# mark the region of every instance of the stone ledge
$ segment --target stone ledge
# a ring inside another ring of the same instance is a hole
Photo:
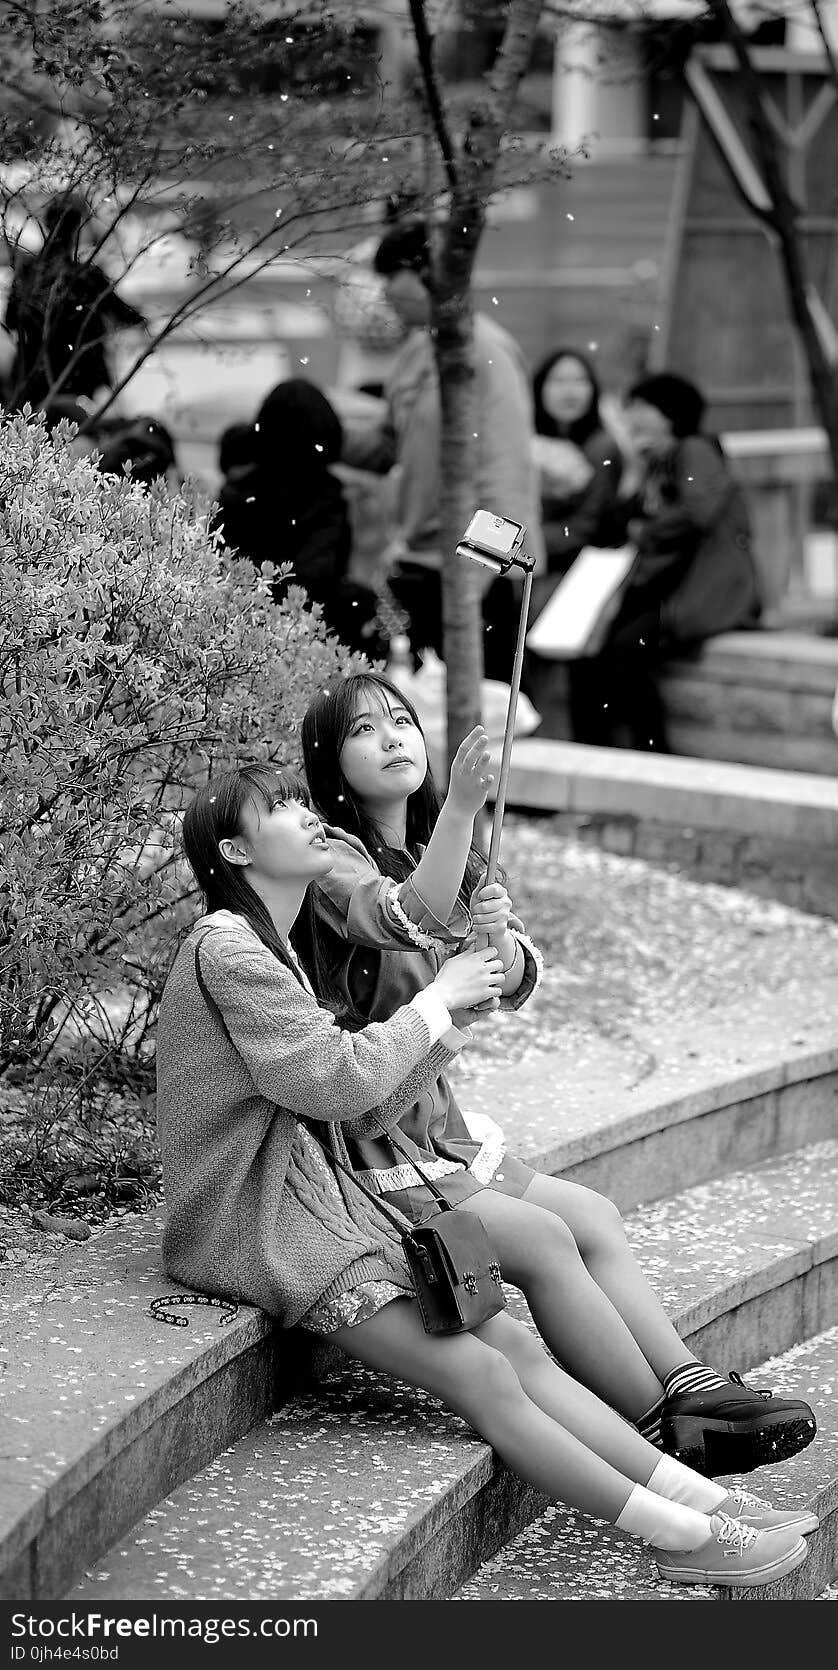
[[[747,835],[812,846],[835,845],[838,838],[838,783],[822,775],[675,755],[644,754],[625,749],[596,748],[565,741],[540,739],[538,735],[514,740],[507,796],[508,805],[582,815],[626,816],[739,835]],[[492,745],[496,776],[500,755],[500,744]],[[836,739],[835,766],[838,774],[838,743]]]
[[[127,1469],[124,1499],[145,1508],[258,1420],[276,1397],[286,1397],[312,1373],[312,1341],[273,1329],[257,1312],[243,1309],[231,1325],[219,1330],[213,1311],[192,1312],[187,1330],[156,1323],[146,1313],[150,1295],[171,1289],[158,1265],[162,1220],[155,1215],[128,1228],[124,1224],[67,1253],[57,1282],[46,1296],[20,1293],[12,1309],[6,1343],[21,1380],[7,1379],[10,1430],[29,1434],[19,1460],[0,1463],[5,1508],[0,1515],[0,1568],[8,1567],[12,1594],[22,1582],[41,1593],[64,1570],[61,1537],[53,1528],[88,1517],[81,1543],[93,1558],[127,1527],[114,1517],[121,1497],[102,1484]],[[654,1069],[637,1077],[637,1056],[603,1045],[600,1067],[586,1059],[574,1074],[548,1056],[466,1080],[465,1106],[497,1113],[499,1100],[518,1149],[545,1170],[559,1170],[611,1193],[623,1209],[677,1186],[689,1163],[700,1177],[823,1137],[834,1127],[838,1050],[834,1022],[838,982],[824,982],[817,995],[784,991],[761,1005],[759,1019],[736,1012],[688,1028],[638,1034],[635,1043],[654,1058]],[[178,1435],[173,1456],[160,1436],[169,1430]],[[218,1422],[219,1400],[229,1409],[228,1426]],[[34,1548],[40,1549],[38,1570],[28,1572]],[[316,1361],[334,1361],[323,1347]],[[561,1109],[554,1096],[560,1072]],[[557,1112],[563,1135],[556,1139]]]
[[[509,1530],[540,1511],[544,1500],[517,1485],[470,1429],[427,1396],[350,1363],[314,1392],[290,1403],[165,1500],[70,1592],[71,1599],[332,1599],[439,1598],[448,1596],[475,1563],[508,1540]],[[631,1241],[689,1343],[698,1343],[715,1327],[716,1362],[740,1364],[790,1347],[788,1295],[816,1275],[805,1310],[796,1310],[790,1320],[813,1334],[838,1319],[838,1146],[836,1141],[648,1208],[628,1221]],[[755,1332],[763,1352],[748,1353]]]
[[[838,747],[831,725],[831,707],[838,680],[838,642],[801,631],[787,630],[721,634],[688,653],[660,664],[660,685],[671,745],[677,755],[834,777],[838,758]],[[568,664],[531,655],[527,661],[526,689],[542,717],[537,740],[566,739],[570,736]]]
[[[707,641],[695,655],[679,659],[673,666],[691,668],[725,682],[762,684],[771,689],[792,688],[833,695],[838,682],[838,640],[819,637],[808,633],[786,629],[778,632],[767,631],[735,632],[720,634]]]
[[[231,1347],[204,1323],[177,1331],[153,1322],[144,1311],[150,1291],[167,1289],[146,1242],[145,1261],[109,1300],[124,1325],[110,1338],[106,1369],[76,1368],[67,1327],[70,1286],[42,1315],[42,1373],[9,1380],[9,1428],[18,1441],[0,1470],[7,1498],[4,1594],[15,1599],[54,1597],[64,1592],[82,1567],[110,1548],[139,1514],[154,1504],[150,1520],[159,1530],[164,1497],[174,1489],[178,1503],[194,1503],[198,1469],[212,1494],[212,1457],[241,1437],[236,1453],[245,1457],[261,1441],[252,1430],[272,1406],[276,1360],[249,1362],[246,1351],[222,1378],[203,1370]],[[719,1361],[753,1361],[755,1339],[778,1351],[835,1320],[838,1309],[838,1142],[773,1162],[644,1209],[628,1222],[632,1241],[686,1339],[702,1344]],[[413,1506],[423,1505],[407,1555],[400,1534],[366,1575],[380,1593],[428,1594],[426,1544],[443,1533],[424,1526],[423,1479],[445,1475],[444,1503],[435,1507],[461,1546],[484,1557],[502,1517],[492,1505],[496,1486],[482,1445],[479,1458],[492,1488],[486,1500],[479,1480],[449,1479],[442,1452],[429,1455],[414,1480]],[[359,1407],[342,1437],[323,1438],[324,1398],[343,1397],[355,1371],[338,1359],[337,1379],[322,1381],[308,1407],[324,1452],[312,1451],[294,1437],[300,1405],[289,1401],[273,1420],[287,1433],[289,1466],[299,1459],[303,1471],[290,1491],[290,1473],[280,1468],[282,1491],[299,1504],[329,1471],[329,1438],[355,1452],[366,1420]],[[102,1295],[89,1287],[76,1318],[89,1323],[101,1311]],[[388,1455],[371,1464],[376,1490],[393,1461]],[[163,1385],[142,1388],[136,1374],[152,1365]],[[253,1311],[239,1318],[241,1332],[267,1326]],[[166,1365],[174,1366],[181,1401],[165,1386]],[[299,1514],[282,1535],[298,1547]],[[503,1513],[524,1512],[513,1488]],[[257,1468],[265,1501],[275,1487]],[[269,1329],[274,1348],[291,1337]],[[130,1415],[139,1388],[151,1392]],[[48,1361],[57,1346],[60,1376]],[[293,1381],[282,1392],[293,1399]],[[251,1506],[261,1514],[262,1495]],[[460,1556],[451,1549],[451,1571]]]
[[[548,1051],[532,1055],[509,1069],[484,1070],[466,1060],[451,1072],[459,1100],[465,1110],[499,1117],[511,1146],[539,1170],[566,1175],[609,1194],[624,1211],[677,1189],[686,1175],[693,1183],[830,1136],[836,1129],[838,1042],[834,1018],[838,1005],[838,981],[831,979],[814,991],[784,988],[752,1005],[747,1002],[677,1027],[633,1027],[630,1041],[599,1040],[596,1052],[573,1061]]]

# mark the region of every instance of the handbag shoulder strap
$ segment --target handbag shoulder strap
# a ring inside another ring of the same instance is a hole
[[[433,1195],[443,1210],[453,1210],[452,1205],[427,1173],[419,1162],[398,1140],[394,1135],[392,1129],[385,1128],[379,1120],[380,1128],[392,1145],[408,1162],[421,1178],[423,1183]],[[466,1161],[464,1169],[469,1169]]]
[[[305,1127],[324,1153],[328,1162],[340,1169],[371,1202],[381,1211],[401,1234],[405,1228],[398,1216],[382,1201],[381,1197],[366,1187],[352,1168],[346,1166],[313,1129],[309,1122],[305,1122]],[[200,962],[200,945],[196,944],[194,951],[194,964],[197,985],[209,1010],[214,1016],[231,1046],[239,1054],[221,1010],[207,987]],[[435,1195],[445,1210],[452,1210],[450,1204],[427,1178],[422,1178]],[[395,1141],[394,1146],[404,1154],[408,1152]]]

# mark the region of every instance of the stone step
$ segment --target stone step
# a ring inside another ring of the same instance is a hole
[[[630,1038],[596,1040],[596,1048],[533,1051],[507,1068],[484,1067],[477,1054],[460,1058],[450,1074],[465,1112],[499,1117],[516,1150],[540,1171],[567,1177],[607,1194],[624,1211],[678,1192],[685,1176],[695,1185],[833,1136],[838,1126],[838,1056],[834,1017],[838,1003],[838,979],[824,979],[816,993],[787,986],[752,1003],[746,998],[720,1013],[655,1027],[633,1025]]]
[[[496,1463],[488,1445],[430,1398],[349,1363],[308,1395],[289,1402],[158,1504],[68,1592],[69,1599],[171,1599],[438,1598],[447,1595],[544,1504]],[[838,1321],[838,1142],[823,1143],[641,1209],[628,1221],[631,1241],[684,1336],[707,1360],[744,1364],[790,1345]]]
[[[660,686],[672,745],[674,753],[835,777],[838,747],[831,723],[831,711],[838,680],[838,639],[822,638],[811,632],[784,629],[721,634],[707,642],[697,654],[670,660],[661,667]],[[540,714],[539,740],[570,737],[567,667],[533,655],[529,658],[527,691]]]
[[[625,814],[740,835],[769,835],[774,839],[814,846],[833,845],[838,831],[838,790],[834,781],[818,773],[675,755],[645,754],[627,749],[598,748],[534,735],[514,739],[506,801],[512,806],[564,812]],[[500,743],[493,743],[496,776],[500,758]]]
[[[506,801],[512,807],[556,814],[560,829],[622,855],[685,866],[702,879],[746,888],[819,915],[838,916],[838,790],[833,773],[812,772],[718,758],[721,752],[744,754],[744,732],[727,739],[717,731],[693,729],[685,739],[683,724],[672,727],[674,739],[693,754],[657,755],[616,748],[594,748],[535,735],[514,740]],[[775,738],[773,758],[802,767],[800,738]],[[430,749],[435,770],[441,769],[441,748]],[[493,744],[496,775],[501,745]],[[756,752],[763,754],[765,739],[758,736]],[[838,759],[835,737],[828,746]],[[824,757],[818,742],[815,764]]]
[[[736,1481],[778,1506],[807,1505],[822,1519],[819,1531],[807,1538],[810,1553],[804,1564],[779,1582],[754,1590],[671,1584],[661,1579],[647,1550],[601,1521],[592,1520],[562,1506],[552,1506],[476,1572],[451,1598],[458,1600],[596,1600],[836,1599],[838,1588],[823,1587],[838,1574],[838,1328],[833,1328],[754,1368],[749,1377],[754,1386],[763,1384],[809,1402],[817,1413],[819,1432],[812,1445],[780,1467],[767,1467]]]
[[[9,1357],[4,1383],[6,1420],[15,1441],[0,1460],[0,1593],[17,1598],[55,1595],[125,1532],[135,1518],[226,1448],[324,1366],[324,1351],[313,1351],[310,1335],[283,1335],[247,1306],[221,1331],[212,1311],[189,1312],[189,1328],[173,1329],[148,1317],[149,1297],[172,1289],[160,1267],[161,1217],[156,1214],[110,1227],[66,1254],[57,1281],[43,1294],[24,1286],[6,1306],[8,1320],[0,1340]],[[600,1039],[583,1051],[531,1053],[504,1069],[462,1071],[458,1094],[465,1108],[501,1115],[522,1154],[544,1170],[561,1172],[610,1193],[624,1209],[677,1188],[685,1174],[699,1180],[820,1139],[832,1131],[838,1082],[837,980],[803,990],[791,986],[680,1028],[634,1029],[629,1040]],[[721,1324],[703,1310],[694,1325]],[[773,1285],[783,1287],[782,1257]]]

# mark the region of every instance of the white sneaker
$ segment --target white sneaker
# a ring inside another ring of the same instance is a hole
[[[801,1535],[812,1533],[819,1528],[820,1521],[813,1511],[806,1508],[775,1509],[768,1503],[737,1485],[715,1511],[732,1517],[757,1530],[779,1529],[784,1528],[792,1529]]]
[[[721,1512],[710,1515],[712,1535],[696,1549],[687,1551],[652,1550],[660,1575],[674,1582],[728,1586],[758,1586],[775,1580],[802,1564],[809,1549],[799,1533],[789,1528],[757,1530]]]

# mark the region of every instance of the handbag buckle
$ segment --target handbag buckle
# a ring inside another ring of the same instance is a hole
[[[436,1285],[438,1278],[428,1247],[416,1242],[415,1247],[416,1255],[422,1267],[426,1281],[430,1285]]]
[[[493,1261],[489,1264],[488,1269],[490,1275],[492,1279],[497,1285],[501,1286],[501,1272],[499,1264]]]
[[[467,1292],[471,1294],[476,1294],[478,1290],[478,1286],[477,1279],[473,1271],[467,1269],[463,1274],[463,1285]]]

